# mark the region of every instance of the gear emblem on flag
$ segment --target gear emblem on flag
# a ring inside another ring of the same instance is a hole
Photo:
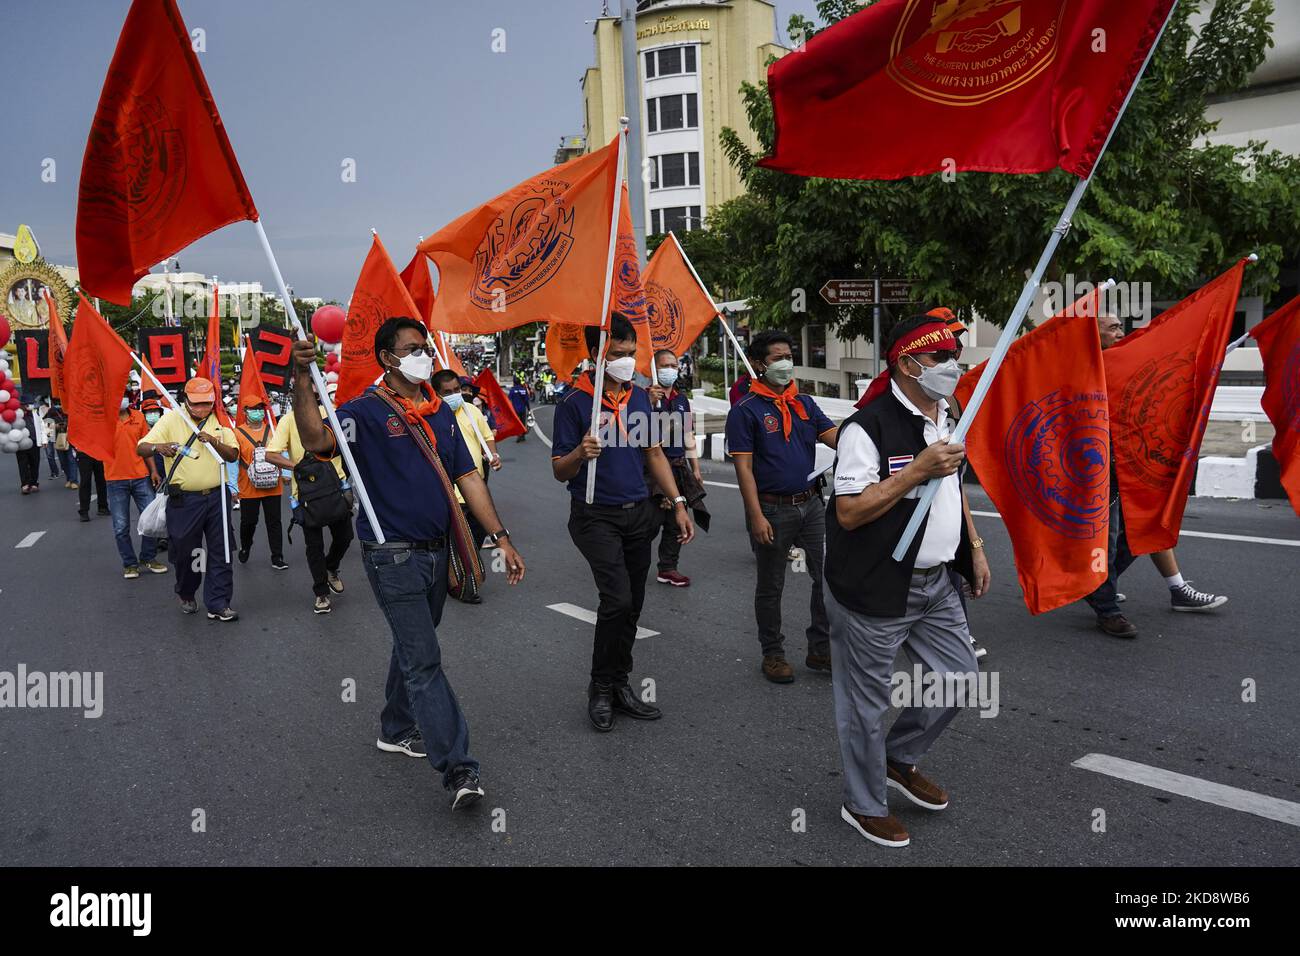
[[[1047,527],[1069,538],[1090,538],[1104,528],[1108,519],[1110,458],[1105,397],[1101,395],[1064,396],[1055,391],[1025,406],[1016,417],[1007,433],[1005,459],[1007,470],[1022,501]]]
[[[668,349],[675,354],[680,353],[685,330],[683,315],[683,306],[680,298],[668,287],[650,278],[644,282],[647,319],[653,332],[652,343],[654,350]]]
[[[1165,356],[1145,363],[1129,380],[1119,398],[1115,419],[1136,438],[1136,453],[1129,462],[1137,478],[1153,489],[1164,490],[1175,480],[1191,435],[1193,420],[1193,393],[1195,385],[1195,365],[1191,358]]]
[[[475,254],[476,281],[469,294],[472,304],[479,309],[499,311],[503,304],[507,307],[543,287],[555,276],[574,245],[573,233],[575,214],[564,197],[571,184],[560,180],[546,180],[534,186],[491,226]]]

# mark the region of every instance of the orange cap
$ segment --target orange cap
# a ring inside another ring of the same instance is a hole
[[[205,378],[193,377],[187,382],[184,388],[184,393],[187,399],[197,403],[210,402],[216,402],[216,393],[212,382]]]

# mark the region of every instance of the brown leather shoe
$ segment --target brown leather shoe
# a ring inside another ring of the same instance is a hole
[[[870,817],[858,814],[842,806],[841,817],[861,835],[871,841],[886,847],[906,847],[910,842],[910,836],[899,820],[892,815],[881,817]]]
[[[764,655],[762,666],[763,675],[770,681],[776,683],[787,684],[794,681],[794,672],[792,667],[785,659],[782,654]]]
[[[949,800],[947,793],[941,788],[921,775],[915,766],[905,769],[899,769],[892,763],[887,765],[887,785],[901,791],[912,803],[929,810],[938,811],[947,807]]]
[[[811,670],[822,672],[830,674],[832,670],[832,660],[830,654],[814,654],[810,652],[806,657],[805,664]]]
[[[1098,618],[1097,625],[1102,632],[1110,636],[1120,638],[1136,638],[1138,634],[1138,629],[1122,615],[1114,615],[1114,616]]]

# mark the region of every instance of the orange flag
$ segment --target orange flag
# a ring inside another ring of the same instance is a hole
[[[996,504],[1012,540],[1018,577],[1029,612],[1039,614],[1076,601],[1095,590],[1106,579],[1110,494],[1110,459],[1106,383],[1096,319],[1100,291],[1092,292],[1043,325],[1015,340],[966,439],[967,455],[981,483]],[[987,362],[964,374],[954,396],[964,408]]]
[[[718,315],[711,297],[698,280],[684,252],[674,234],[670,232],[651,258],[643,277],[652,347],[656,351],[666,349],[679,356],[688,350],[703,331]]]
[[[129,348],[80,293],[72,339],[66,353],[63,406],[68,416],[68,437],[70,444],[98,460],[109,461],[113,459],[119,407],[133,362]]]
[[[617,137],[605,147],[544,172],[468,212],[422,242],[418,248],[439,268],[439,287],[430,322],[431,327],[450,333],[491,333],[557,317],[579,324],[600,324],[619,171],[619,144]]]
[[[1173,547],[1178,539],[1181,522],[1231,329],[1246,259],[1160,315],[1146,327],[1120,340],[1104,352],[1113,450],[1128,543],[1133,554],[1141,555]]]
[[[221,329],[218,288],[214,282],[203,358],[198,370],[198,376],[207,379],[213,384],[217,397],[213,412],[223,427],[231,427],[231,421],[225,409],[223,399],[220,354],[220,333]]]
[[[1266,386],[1262,399],[1262,405],[1275,429],[1272,451],[1280,470],[1281,482],[1295,511],[1300,515],[1300,296],[1286,304],[1253,329],[1251,334],[1257,341],[1265,369]]]
[[[77,260],[84,289],[117,304],[130,304],[132,285],[154,265],[199,238],[231,222],[259,219],[175,0],[134,0],[126,19],[104,85],[88,139],[80,177],[76,229]]]
[[[245,398],[250,395],[258,397],[266,408],[267,422],[273,431],[276,424],[269,395],[260,374],[256,354],[252,347],[251,340],[246,340],[241,369],[239,401],[235,425],[243,425],[247,423],[245,404]]]
[[[376,233],[350,300],[343,335],[338,384],[335,403],[341,405],[363,393],[384,372],[374,355],[374,339],[377,331],[387,318],[404,316],[419,319],[420,312]]]
[[[637,334],[636,370],[649,378],[653,378],[653,351],[648,314],[648,304],[639,266],[639,259],[631,218],[627,184],[624,180],[621,189],[619,220],[610,303],[610,310],[619,312],[633,324]],[[552,321],[547,330],[547,362],[562,377],[568,378],[580,362],[590,357],[580,324]]]
[[[438,337],[438,345],[440,354],[437,364],[442,367],[441,357],[444,353],[447,359],[446,367],[455,372],[459,377],[468,377],[468,373],[464,366],[462,361],[452,345],[450,337],[444,333],[438,332],[433,334]]]
[[[400,278],[407,289],[417,310],[417,317],[428,326],[436,297],[430,276],[427,257],[417,251],[412,259],[400,274]]]
[[[66,355],[69,346],[66,330],[58,313],[56,302],[44,286],[42,292],[49,312],[48,339],[48,359],[50,370],[51,396],[54,399],[62,399],[64,391],[63,384],[63,372]]]

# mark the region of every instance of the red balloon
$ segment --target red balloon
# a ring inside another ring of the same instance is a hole
[[[5,404],[5,408],[11,411],[15,411],[20,408],[21,404],[16,396],[12,396]]]
[[[311,319],[311,327],[313,332],[320,341],[329,344],[335,344],[341,341],[346,318],[346,314],[343,309],[335,305],[326,305],[316,310]]]
[[[8,321],[4,316],[0,316],[0,348],[4,348],[8,343],[10,339],[11,331]]]
[[[16,419],[16,412],[11,409],[7,408],[0,412],[0,418],[9,423],[13,423]]]

